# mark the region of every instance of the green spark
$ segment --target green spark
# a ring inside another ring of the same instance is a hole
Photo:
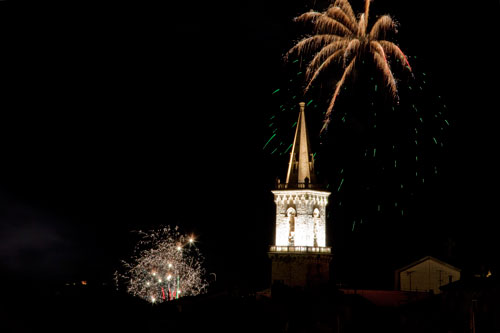
[[[435,144],[439,144],[438,143],[435,137],[433,137],[433,139],[435,143]]]
[[[287,149],[286,149],[284,153],[287,153],[289,150],[293,145],[293,143],[289,145]]]
[[[344,181],[344,178],[342,178],[339,186],[337,190],[337,192],[339,192],[342,185]]]
[[[277,89],[271,94],[274,94],[280,91],[279,87],[278,89]]]
[[[444,120],[447,125],[449,126],[450,125],[448,121],[446,119]]]
[[[277,134],[273,134],[271,137],[266,143],[263,148],[264,150],[265,148],[269,143],[276,135]]]
[[[356,221],[354,220],[352,227],[352,231],[354,231]]]
[[[293,63],[297,63],[298,61],[298,59],[297,59],[292,62]]]
[[[308,106],[314,101],[312,99],[305,105]]]
[[[292,128],[296,126],[297,122],[293,122],[295,123],[292,125]]]
[[[375,83],[374,90],[376,92],[378,87]]]
[[[373,153],[373,157],[377,156],[376,155],[376,148],[374,148]]]
[[[275,153],[278,148],[275,148],[271,153],[271,154]]]

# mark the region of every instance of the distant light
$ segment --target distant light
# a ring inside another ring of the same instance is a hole
[[[156,299],[156,298],[152,296],[151,299],[152,303],[155,303]]]
[[[152,272],[152,275],[155,276],[156,276],[156,272]]]
[[[189,240],[189,243],[193,243],[194,241],[193,237],[192,239],[191,237]]]
[[[177,246],[177,250],[180,251],[181,251],[181,247],[179,246]]]
[[[87,285],[87,281],[86,280],[82,280],[84,281],[81,281],[82,286],[83,285]]]
[[[168,268],[172,268],[172,264],[170,262],[168,265]]]
[[[161,283],[163,281],[160,279],[158,279],[158,282]]]
[[[168,281],[170,281],[172,277],[171,275],[168,275],[167,278]]]
[[[150,286],[150,282],[147,282],[146,285],[149,286]]]

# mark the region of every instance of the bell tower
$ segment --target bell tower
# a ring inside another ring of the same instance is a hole
[[[271,246],[268,254],[272,262],[272,283],[281,283],[290,287],[311,287],[326,284],[329,279],[329,264],[331,260],[331,248],[326,246],[326,207],[330,193],[326,191],[318,184],[314,170],[314,158],[311,152],[307,131],[305,115],[305,103],[301,102],[299,115],[285,183],[277,182],[276,189],[272,191],[276,207],[276,218],[275,245]]]

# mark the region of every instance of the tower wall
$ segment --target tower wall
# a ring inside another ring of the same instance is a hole
[[[327,254],[302,254],[280,253],[270,253],[270,257],[272,261],[272,282],[273,284],[278,282],[290,287],[311,287],[320,286],[326,284],[329,280],[330,273],[329,268],[329,264],[331,260],[331,255]]]
[[[326,247],[326,207],[328,200],[329,192],[309,190],[287,190],[285,191],[273,191],[276,205],[276,227],[275,246],[307,246]]]

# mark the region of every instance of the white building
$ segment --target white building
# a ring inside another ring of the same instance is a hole
[[[414,291],[440,293],[440,287],[460,279],[460,274],[461,270],[449,264],[430,256],[425,257],[395,271],[395,289],[403,291]]]

